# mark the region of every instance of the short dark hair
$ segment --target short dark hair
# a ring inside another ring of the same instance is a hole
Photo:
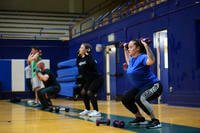
[[[38,51],[41,50],[37,47],[31,47],[31,49],[34,49]]]
[[[140,40],[135,39],[133,40],[132,40],[134,44],[135,45],[137,45],[135,46],[140,48],[140,53],[146,53],[146,50],[144,46],[141,42]]]
[[[82,45],[84,45],[87,50],[88,53],[91,53],[92,49],[92,48],[91,44],[87,43],[82,43]]]

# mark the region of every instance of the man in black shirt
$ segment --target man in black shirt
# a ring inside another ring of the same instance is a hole
[[[36,75],[38,79],[42,81],[44,85],[44,88],[43,88],[38,91],[38,95],[40,102],[43,107],[43,108],[47,108],[48,106],[52,106],[52,103],[50,99],[50,96],[55,95],[60,91],[60,86],[52,72],[48,69],[45,69],[45,65],[44,62],[40,61],[37,63],[37,67],[38,69],[36,71]]]

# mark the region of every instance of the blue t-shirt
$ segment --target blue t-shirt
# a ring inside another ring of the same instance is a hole
[[[152,85],[155,83],[159,82],[158,78],[155,75],[150,69],[150,66],[146,65],[147,58],[148,58],[146,54],[142,54],[138,55],[135,59],[134,57],[130,57],[129,64],[127,70],[127,75],[133,88],[136,88],[141,89],[147,86]]]

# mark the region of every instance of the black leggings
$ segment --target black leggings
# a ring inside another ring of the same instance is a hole
[[[37,93],[38,93],[38,97],[41,104],[41,105],[45,107],[53,105],[52,104],[52,103],[50,99],[50,96],[56,95],[60,90],[60,86],[56,85],[57,86],[51,86],[44,88],[40,89]]]
[[[103,79],[100,75],[99,77],[90,82],[86,83],[83,85],[83,89],[81,90],[81,94],[83,97],[83,101],[86,109],[89,110],[90,110],[90,100],[92,104],[94,110],[98,111],[97,96],[98,91],[101,86],[102,86],[103,82]]]
[[[147,87],[143,89],[132,89],[125,94],[122,99],[122,102],[125,107],[130,111],[135,114],[138,112],[138,108],[135,103],[136,102],[142,109],[146,114],[151,115],[151,114],[153,111],[153,109],[150,103],[148,102],[150,101],[154,99],[155,99],[161,95],[162,91],[162,85],[159,83],[154,83],[156,84]]]

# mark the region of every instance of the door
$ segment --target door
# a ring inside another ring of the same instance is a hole
[[[163,30],[161,31],[155,32],[153,36],[154,38],[154,48],[156,48],[157,62],[157,75],[161,82],[163,86],[163,92],[161,96],[160,98],[159,96],[158,103],[162,102],[161,101],[166,104],[169,93],[168,76],[168,43],[167,30]]]
[[[106,62],[105,60],[106,65],[105,63],[106,69],[106,95],[107,95],[106,99],[108,100],[112,100],[116,98],[116,46],[114,45],[107,45],[105,49],[105,58]]]

